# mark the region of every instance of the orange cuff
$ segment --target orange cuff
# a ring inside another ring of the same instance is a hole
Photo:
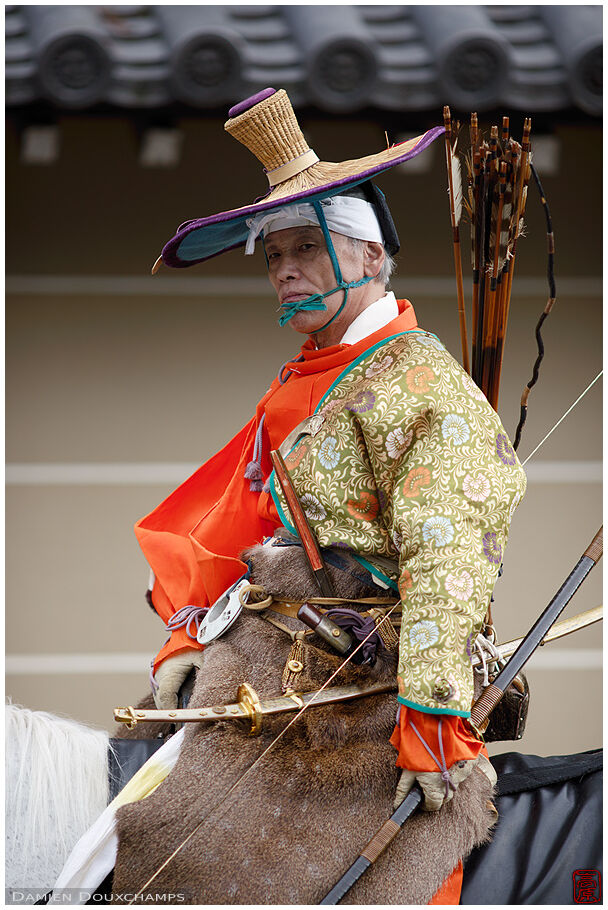
[[[443,752],[447,768],[460,760],[475,760],[484,745],[471,731],[466,719],[453,715],[436,715],[418,711],[401,704],[399,721],[389,741],[398,752],[396,763],[398,767],[414,771],[433,772],[439,770],[437,765],[410,725],[411,721],[439,761],[442,757],[439,741],[439,723],[441,719],[441,733]]]

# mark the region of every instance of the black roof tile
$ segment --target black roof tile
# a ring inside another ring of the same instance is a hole
[[[7,107],[45,100],[59,108],[93,109],[100,104],[128,108],[183,105],[225,112],[226,107],[268,85],[287,88],[295,105],[306,105],[330,112],[349,113],[369,106],[394,111],[423,110],[450,104],[457,110],[484,110],[503,105],[530,113],[577,107],[593,117],[602,115],[602,7],[598,5],[513,5],[477,6],[333,5],[57,6],[5,6],[5,66]]]

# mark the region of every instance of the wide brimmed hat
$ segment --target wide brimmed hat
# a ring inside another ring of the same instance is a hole
[[[173,238],[165,245],[154,267],[154,273],[163,261],[169,267],[182,268],[191,266],[244,244],[249,234],[249,221],[259,214],[300,201],[311,202],[338,194],[416,156],[427,148],[444,130],[443,126],[433,128],[422,135],[368,156],[336,163],[321,161],[305,140],[286,92],[268,88],[231,108],[225,129],[252,152],[262,163],[270,185],[268,193],[253,204],[183,223]]]

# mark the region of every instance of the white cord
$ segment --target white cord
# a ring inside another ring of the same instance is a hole
[[[587,387],[584,391],[568,409],[541,441],[522,463],[523,468],[527,463],[549,437],[554,431],[568,415],[587,393],[602,375],[604,370],[601,370],[594,379]]]
[[[474,642],[474,646],[478,652],[482,666],[482,668],[475,668],[477,672],[483,674],[483,687],[485,688],[490,685],[489,674],[489,669],[488,662],[486,658],[486,652],[488,653],[493,663],[500,658],[500,653],[492,642],[480,632]]]

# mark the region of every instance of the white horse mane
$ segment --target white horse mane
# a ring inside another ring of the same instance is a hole
[[[6,850],[5,855],[6,887],[12,889],[51,889],[75,843],[107,805],[109,792],[108,781],[108,732],[89,728],[73,720],[41,711],[33,711],[10,703],[6,705],[5,728],[6,777]]]

